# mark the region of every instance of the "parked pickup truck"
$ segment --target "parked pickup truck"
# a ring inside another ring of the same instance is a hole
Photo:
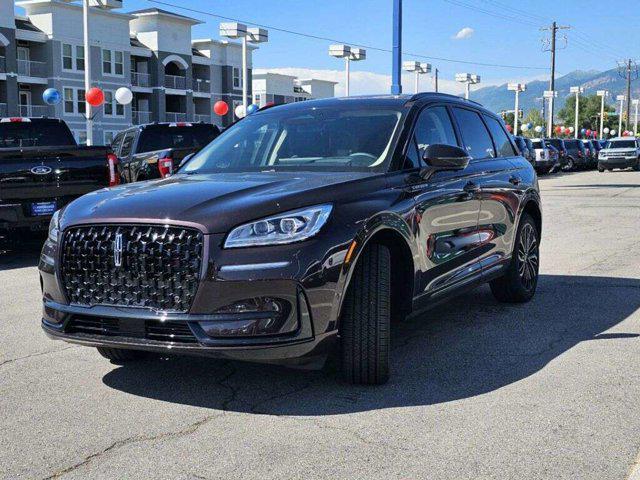
[[[154,123],[132,127],[119,133],[114,139],[111,146],[118,158],[118,170],[123,182],[127,183],[167,177],[176,171],[183,159],[189,155],[198,151],[209,143],[220,134],[220,129],[213,124],[180,122],[181,123]]]
[[[0,237],[14,237],[11,233],[28,230],[46,230],[53,213],[78,197],[92,191],[119,183],[115,165],[117,160],[108,146],[78,146],[66,123],[58,119],[38,118],[1,118],[0,123]]]

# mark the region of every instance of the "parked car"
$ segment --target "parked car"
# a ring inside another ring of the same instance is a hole
[[[518,153],[501,119],[478,104],[451,95],[424,93],[415,95],[313,100],[277,106],[254,114],[233,125],[198,153],[172,177],[100,191],[76,200],[53,217],[40,268],[44,302],[42,326],[50,337],[97,348],[104,357],[120,362],[139,359],[145,351],[198,354],[254,361],[317,366],[335,346],[339,346],[342,373],[351,382],[369,384],[386,382],[390,368],[390,320],[423,309],[486,281],[499,302],[526,302],[534,296],[538,277],[541,207],[535,171]]]
[[[546,142],[546,139],[540,138],[534,138],[532,142],[535,154],[535,161],[534,168],[540,175],[550,172],[556,165],[558,161],[557,155],[557,151]]]
[[[546,142],[552,146],[558,151],[559,161],[559,168],[565,168],[568,162],[567,151],[565,144],[563,139],[555,138],[546,138]]]
[[[552,144],[548,143],[547,146],[550,152],[550,157],[553,162],[553,166],[545,173],[551,173],[556,170],[560,168],[560,151],[555,147]]]
[[[529,159],[528,159],[532,165],[533,166],[535,162],[535,149],[532,140],[529,138],[524,138],[524,140],[526,144],[529,151]]]
[[[592,139],[590,142],[592,146],[595,150],[596,154],[596,161],[599,157],[599,153],[602,149],[603,147],[601,143],[598,140]]]
[[[112,147],[118,158],[118,171],[124,183],[167,177],[175,172],[184,158],[204,147],[220,134],[219,128],[213,124],[181,122],[182,123],[154,123],[132,127],[117,134],[112,143]]]
[[[114,168],[115,159],[109,147],[99,146],[78,146],[70,130],[63,120],[44,118],[19,118],[0,118],[0,235],[10,240],[25,231],[45,231],[54,212],[83,194],[118,183]]]
[[[587,151],[582,141],[577,139],[564,140],[565,147],[567,150],[567,163],[565,169],[569,171],[580,168],[588,168],[589,162]]]
[[[529,145],[527,143],[525,138],[520,136],[513,136],[514,140],[517,147],[521,155],[528,161],[532,163],[534,159],[534,151],[529,149]]]
[[[635,171],[640,171],[640,145],[638,139],[634,137],[618,137],[608,141],[604,148],[600,152],[597,169],[602,172],[616,168],[627,168],[632,167]]]
[[[587,168],[592,168],[596,167],[597,163],[597,152],[595,148],[592,144],[590,140],[582,140],[585,150],[587,154],[588,163]]]

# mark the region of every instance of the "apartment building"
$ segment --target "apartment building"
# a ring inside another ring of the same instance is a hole
[[[81,143],[86,139],[84,74],[86,62],[91,62],[92,85],[101,88],[105,94],[105,104],[94,111],[94,143],[109,143],[115,133],[131,125],[152,122],[198,121],[213,122],[225,127],[233,121],[233,107],[224,119],[213,114],[213,104],[219,99],[225,100],[232,107],[242,102],[241,44],[213,39],[192,40],[191,29],[199,20],[160,9],[153,8],[124,13],[109,7],[92,7],[89,27],[91,34],[90,51],[86,54],[83,46],[82,7],[79,2],[66,0],[23,0],[15,3],[25,10],[26,16],[15,16],[13,0],[0,0],[0,116],[54,116],[65,120]],[[59,89],[64,100],[56,106],[46,106],[41,95],[49,87]],[[134,101],[125,107],[115,101],[115,91],[122,86],[130,87],[134,94]],[[248,53],[249,79],[251,74],[252,53],[257,47],[251,46]]]
[[[337,82],[315,79],[299,79],[295,76],[271,72],[261,72],[252,74],[252,80],[253,102],[261,107],[269,103],[280,104],[289,103],[313,99],[334,97],[334,88]]]

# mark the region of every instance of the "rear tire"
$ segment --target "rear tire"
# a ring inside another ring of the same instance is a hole
[[[573,159],[574,158],[569,157],[567,160],[567,163],[563,168],[564,171],[571,171],[575,169],[575,163]]]
[[[344,378],[354,384],[383,384],[389,379],[390,333],[390,276],[391,262],[389,249],[381,245],[370,245],[362,254],[357,264],[345,298],[341,320],[340,332],[342,365],[341,370]]]
[[[143,359],[147,357],[147,353],[140,351],[125,349],[114,348],[104,347],[96,347],[99,354],[104,357],[116,363],[129,362]]]
[[[537,286],[539,267],[539,234],[533,219],[528,213],[523,213],[519,225],[511,261],[504,275],[490,282],[491,291],[498,301],[506,303],[522,303],[527,302],[533,298]]]
[[[597,172],[603,173],[605,170],[605,168],[598,166],[597,170],[599,171]]]

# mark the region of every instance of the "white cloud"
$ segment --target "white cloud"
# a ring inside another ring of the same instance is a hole
[[[361,71],[350,71],[350,95],[390,94],[391,79],[390,75]],[[344,70],[324,70],[288,67],[280,68],[256,69],[254,73],[270,72],[296,76],[300,78],[313,78],[338,82],[335,88],[335,96],[344,96],[345,92],[344,75]],[[444,93],[457,94],[463,93],[464,86],[452,80],[439,78],[439,91]],[[413,94],[415,78],[413,73],[406,73],[402,76],[403,92]],[[434,91],[433,76],[429,74],[422,74],[420,78],[420,91]]]
[[[458,31],[456,35],[452,37],[453,39],[458,40],[466,39],[471,37],[474,33],[474,29],[473,29],[469,27],[465,27]]]

